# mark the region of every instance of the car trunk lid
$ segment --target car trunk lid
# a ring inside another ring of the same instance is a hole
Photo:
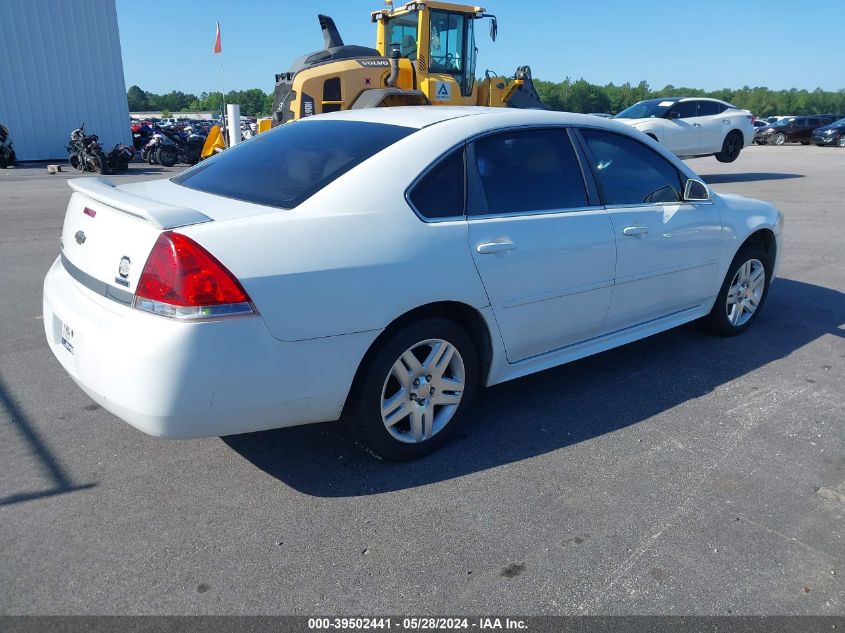
[[[210,217],[192,208],[170,204],[141,196],[114,186],[110,181],[102,178],[73,179],[68,183],[74,191],[67,208],[61,237],[62,261],[66,269],[77,281],[95,292],[124,303],[130,303],[139,277],[154,243],[162,231],[189,225],[213,221]]]

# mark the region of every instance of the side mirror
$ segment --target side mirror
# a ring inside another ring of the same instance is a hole
[[[666,117],[669,119],[676,119],[680,118],[680,114],[678,111],[670,110],[667,113]]]
[[[496,40],[498,28],[497,25],[497,20],[495,16],[492,16],[489,29],[491,41],[495,42]]]
[[[683,200],[689,202],[707,201],[710,200],[710,196],[709,191],[705,183],[699,180],[690,177],[686,182],[684,190]]]

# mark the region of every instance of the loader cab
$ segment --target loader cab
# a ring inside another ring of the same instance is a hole
[[[381,54],[387,56],[398,47],[400,59],[407,59],[412,67],[414,85],[402,87],[422,90],[434,105],[475,105],[477,101],[477,88],[475,78],[477,50],[475,43],[475,21],[483,17],[493,17],[484,14],[484,8],[443,2],[411,2],[398,9],[377,11],[371,16],[378,25],[377,48]]]

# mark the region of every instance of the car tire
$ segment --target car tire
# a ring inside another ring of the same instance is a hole
[[[410,324],[392,333],[382,342],[362,367],[354,385],[344,416],[358,442],[374,456],[394,461],[403,461],[417,458],[432,452],[444,444],[465,419],[479,382],[479,366],[477,350],[473,340],[462,327],[453,321],[441,318],[428,318]]]
[[[841,148],[845,148],[845,135],[841,135],[836,142],[836,145]]]
[[[735,161],[740,155],[743,145],[743,140],[742,133],[736,130],[732,130],[724,139],[721,152],[714,155],[719,162],[726,163],[730,163]]]
[[[735,336],[745,331],[761,312],[767,296],[772,274],[772,258],[760,244],[750,244],[741,248],[732,261],[711,311],[708,315],[700,320],[700,324],[708,331],[723,336]]]
[[[780,146],[786,142],[786,137],[784,133],[775,133],[771,138],[771,144]]]

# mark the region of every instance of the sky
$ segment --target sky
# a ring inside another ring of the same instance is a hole
[[[546,1],[494,0],[484,7],[498,16],[498,41],[491,43],[485,24],[477,33],[479,77],[486,68],[508,76],[520,65],[531,65],[534,77],[551,81],[582,78],[597,84],[647,81],[654,90],[668,84],[711,90],[761,85],[773,89],[845,89],[845,38],[835,30],[825,36],[810,24],[822,25],[841,10],[840,0],[789,2],[782,0],[711,0],[707,2],[606,0],[587,2],[571,0]],[[322,37],[316,15],[321,12],[333,17],[345,43],[375,46],[375,26],[370,20],[370,12],[384,7],[382,0],[116,0],[126,83],[157,94],[177,90],[188,93],[221,90],[221,57],[225,91],[259,88],[272,93],[275,73],[285,71],[296,57],[322,48]],[[221,23],[223,55],[212,54],[216,21]]]

